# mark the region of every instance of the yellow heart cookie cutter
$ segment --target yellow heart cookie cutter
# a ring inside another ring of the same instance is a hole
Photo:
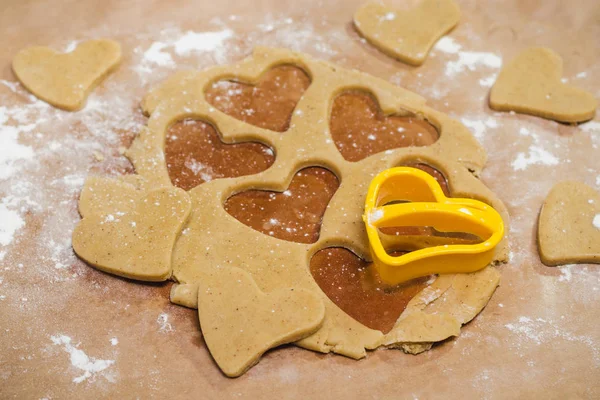
[[[382,280],[390,284],[396,284],[432,274],[445,274],[474,272],[485,267],[493,261],[495,248],[504,235],[504,223],[498,212],[489,205],[473,199],[446,197],[441,187],[434,177],[419,169],[407,167],[397,167],[383,171],[372,180],[366,199],[363,219],[365,223],[374,264]],[[392,256],[384,248],[378,230],[381,228],[401,226],[430,226],[441,232],[463,232],[477,235],[484,242],[473,244],[449,244],[420,249],[398,256]],[[404,201],[398,204],[389,202]]]

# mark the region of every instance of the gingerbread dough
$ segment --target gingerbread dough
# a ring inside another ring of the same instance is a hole
[[[489,103],[491,108],[500,111],[513,111],[537,116],[558,121],[575,123],[585,121],[593,118],[597,106],[597,102],[593,95],[581,89],[561,83],[563,64],[560,56],[550,49],[546,48],[529,48],[520,53],[517,57],[504,66],[491,90]]]
[[[56,107],[71,111],[75,111],[82,108],[89,93],[100,82],[119,64],[121,57],[121,47],[117,42],[105,39],[87,41],[80,44],[70,53],[58,53],[47,47],[34,46],[21,50],[15,57],[12,65],[14,73],[24,86],[36,96]]]
[[[310,290],[289,288],[279,289],[267,294],[261,292],[248,272],[238,268],[225,268],[221,270],[215,270],[208,273],[199,281],[198,296],[198,311],[204,339],[215,360],[225,374],[231,377],[239,376],[259,361],[260,356],[268,349],[285,343],[289,343],[305,337],[316,331],[322,323],[325,315],[325,307],[319,295]]]
[[[431,48],[438,39],[457,25],[460,18],[460,9],[453,0],[423,0],[418,6],[413,9],[405,11],[395,10],[377,2],[370,2],[361,7],[354,15],[354,24],[359,33],[373,45],[388,55],[406,63],[417,66],[423,64]]]
[[[472,274],[441,276],[428,289],[415,296],[392,330],[386,334],[363,325],[338,308],[320,289],[310,272],[309,263],[315,253],[327,247],[346,247],[365,260],[370,260],[367,238],[361,218],[367,187],[374,174],[393,166],[420,162],[429,164],[447,177],[452,196],[477,198],[493,206],[508,224],[508,213],[501,201],[475,177],[485,165],[486,153],[462,124],[428,107],[420,96],[358,71],[346,70],[292,51],[258,47],[252,56],[233,66],[216,67],[202,72],[178,73],[150,93],[143,101],[144,111],[150,116],[148,124],[127,152],[135,167],[137,175],[114,180],[87,181],[84,195],[93,185],[95,194],[82,196],[80,206],[84,218],[74,235],[90,235],[101,227],[86,222],[90,217],[101,222],[102,216],[161,190],[173,188],[165,160],[165,137],[170,126],[179,121],[191,118],[210,122],[221,133],[224,143],[261,142],[274,149],[276,157],[272,166],[259,174],[207,181],[188,191],[193,209],[174,247],[171,266],[173,279],[178,283],[172,287],[171,300],[175,303],[200,309],[201,329],[208,333],[221,323],[230,326],[239,316],[232,303],[246,304],[247,298],[238,295],[231,285],[220,287],[220,296],[232,298],[222,309],[213,305],[197,288],[207,288],[207,275],[212,282],[227,280],[220,274],[232,274],[231,266],[245,271],[243,282],[250,278],[263,293],[272,294],[292,288],[316,294],[326,309],[322,324],[311,334],[321,311],[316,305],[306,312],[289,310],[287,328],[263,337],[262,344],[253,341],[250,352],[244,352],[244,361],[233,366],[230,362],[239,349],[230,336],[224,334],[211,336],[209,347],[212,355],[226,373],[234,375],[248,367],[268,348],[286,340],[297,340],[296,345],[321,352],[334,352],[358,359],[366,355],[365,350],[384,345],[415,353],[426,350],[432,343],[457,334],[461,325],[475,317],[488,301],[498,284],[499,273],[491,266]],[[225,210],[223,204],[234,194],[254,189],[284,192],[297,171],[308,166],[324,166],[336,174],[341,183],[325,211],[318,240],[313,243],[294,243],[266,235],[239,222]],[[399,148],[378,153],[357,162],[345,160],[337,149],[329,128],[330,106],[337,95],[357,88],[373,94],[386,115],[404,115],[427,120],[439,130],[439,140],[428,146]],[[298,102],[287,131],[280,133],[249,124],[223,113],[207,102],[204,92],[210,84],[225,79],[256,84],[264,73],[279,65],[299,65],[311,78],[311,84]],[[260,326],[265,317],[264,302],[252,302],[253,306],[244,308],[244,319],[249,326]],[[388,243],[419,248],[432,243],[421,236],[402,236],[384,235]],[[127,220],[115,222],[114,236],[127,235],[131,228]],[[507,261],[507,244],[504,240],[497,248],[495,262]],[[140,274],[139,279],[160,279],[165,273]],[[119,194],[123,185],[135,185],[135,193]],[[97,244],[75,247],[78,254],[88,261],[86,247]],[[139,242],[140,252],[151,249],[143,242]],[[103,241],[104,246],[110,247],[114,241]],[[124,270],[133,270],[133,265],[123,265]],[[107,268],[92,259],[99,268]]]
[[[188,194],[180,188],[165,188],[150,192],[143,196],[131,186],[126,184],[119,185],[115,194],[103,190],[102,179],[92,178],[82,193],[83,206],[80,210],[84,219],[76,227],[73,234],[73,248],[82,258],[103,271],[130,278],[152,281],[162,281],[169,278],[171,273],[171,254],[175,240],[190,213],[191,203]],[[93,212],[88,212],[85,207],[92,208]],[[112,203],[113,199],[121,204]]]
[[[540,257],[544,264],[552,266],[573,263],[600,263],[600,194],[592,188],[581,182],[567,182],[560,182],[552,188],[545,201],[540,212],[538,228],[538,241]]]

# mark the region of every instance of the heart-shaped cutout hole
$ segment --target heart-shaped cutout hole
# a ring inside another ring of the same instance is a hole
[[[263,171],[270,167],[274,161],[275,157],[272,149],[261,143],[252,142],[229,144],[223,142],[212,125],[202,121],[187,119],[174,124],[168,129],[165,147],[165,157],[168,171],[172,184],[185,190],[189,190],[207,181],[221,178],[236,177],[255,174]]]
[[[262,128],[284,133],[289,127],[291,116],[298,102],[310,84],[310,78],[301,68],[291,65],[282,65],[273,68],[262,75],[256,85],[228,80],[222,80],[214,83],[206,90],[205,95],[206,100],[217,109],[237,119]]]
[[[439,139],[439,133],[435,127],[426,121],[415,116],[384,115],[379,105],[373,96],[362,91],[355,90],[345,92],[336,97],[331,110],[330,123],[330,131],[337,148],[346,160],[355,162],[377,153],[392,149],[412,146],[417,147],[431,145]]]
[[[227,212],[242,223],[260,232],[281,239],[301,243],[313,243],[318,240],[323,215],[331,199],[339,186],[339,181],[335,174],[322,167],[308,167],[297,172],[284,192],[279,192],[259,190],[251,190],[239,193],[227,199],[224,206]]]
[[[339,247],[334,247],[321,250],[314,254],[310,262],[310,270],[315,280],[321,289],[336,305],[350,316],[367,327],[386,333],[390,331],[410,300],[426,286],[429,278],[421,278],[399,285],[391,286],[382,282],[373,264],[363,260],[349,250]],[[399,255],[403,253],[397,252],[393,255]]]

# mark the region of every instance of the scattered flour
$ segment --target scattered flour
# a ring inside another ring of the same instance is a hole
[[[147,63],[151,63],[155,64],[159,66],[173,66],[174,64],[173,59],[170,53],[162,51],[169,46],[165,43],[158,42],[154,42],[149,49],[144,52],[143,57],[143,61]]]
[[[493,129],[498,127],[498,122],[492,117],[485,118],[461,118],[461,122],[472,131],[475,137],[479,140],[483,139],[485,135],[487,128],[491,128]]]
[[[163,333],[167,333],[173,331],[173,329],[172,325],[168,322],[170,316],[166,313],[162,313],[158,316],[157,321],[158,326],[159,324],[159,332]]]
[[[502,64],[502,59],[494,53],[486,52],[478,52],[462,51],[458,53],[459,59],[456,61],[451,61],[447,63],[445,71],[446,76],[452,77],[466,70],[475,71],[479,65],[489,68],[499,69]]]
[[[203,32],[199,33],[191,31],[187,32],[173,43],[175,51],[178,55],[183,56],[189,55],[193,51],[198,51],[202,52],[213,51],[222,47],[225,41],[233,37],[234,33],[231,29],[222,29],[224,30],[213,32]]]
[[[598,229],[600,229],[600,214],[596,214],[594,217],[592,222],[594,227]]]
[[[73,52],[76,48],[79,43],[79,41],[75,40],[71,40],[64,49],[64,52],[69,53]]]
[[[550,166],[559,164],[559,159],[549,152],[544,149],[540,147],[535,145],[531,145],[528,150],[527,154],[520,152],[518,153],[516,159],[512,163],[513,170],[518,171],[527,169],[531,165],[537,164]]]
[[[431,287],[427,287],[420,293],[420,297],[419,299],[422,303],[426,305],[438,299],[444,293],[439,289],[435,289]],[[434,280],[435,282],[435,277]]]
[[[139,55],[139,59],[133,58],[131,68],[136,72],[144,85],[162,80],[175,68],[191,68],[199,70],[217,64],[225,64],[238,60],[243,56],[248,55],[252,47],[259,45],[284,48],[316,54],[321,58],[329,58],[340,53],[337,49],[350,46],[344,28],[339,26],[333,27],[321,33],[317,33],[314,22],[308,19],[296,20],[267,13],[252,32],[238,32],[235,28],[235,22],[243,18],[237,17],[225,22],[219,18],[211,19],[213,29],[205,31],[183,31],[178,27],[171,26],[156,30],[147,36],[152,37],[153,43],[135,46],[133,53]],[[233,39],[241,36],[245,39],[241,42]],[[175,61],[175,56],[180,57]],[[324,26],[318,26],[322,30]]]
[[[524,316],[520,316],[517,322],[505,324],[505,327],[512,332],[519,335],[524,339],[540,345],[560,339],[572,342],[579,342],[585,345],[589,348],[593,355],[596,365],[600,365],[600,352],[593,338],[574,334],[564,329],[552,321],[541,318],[534,319]]]
[[[455,42],[453,38],[449,36],[444,36],[434,45],[434,50],[438,50],[446,53],[455,54],[459,52],[462,46]]]
[[[36,123],[30,124],[22,125],[26,109],[11,108],[0,106],[0,180],[6,179],[17,172],[20,167],[20,162],[33,159],[34,152],[31,147],[19,143],[19,137],[22,132],[28,132],[35,128]]]
[[[62,346],[64,351],[70,355],[70,359],[72,366],[84,372],[83,374],[73,379],[73,383],[80,383],[90,378],[94,379],[95,375],[105,370],[116,362],[113,360],[103,360],[90,357],[82,350],[77,348],[78,345],[73,345],[71,337],[64,335],[50,336],[53,344]],[[110,377],[106,376],[110,381]]]
[[[527,169],[531,165],[543,165],[550,166],[559,164],[559,159],[553,154],[541,147],[539,135],[535,134],[523,126],[518,133],[522,136],[532,137],[533,141],[529,148],[527,153],[519,152],[511,164],[513,168],[513,170],[518,171]]]
[[[18,93],[18,92],[20,85],[18,82],[13,82],[5,80],[0,80],[0,83],[8,88],[14,93]],[[1,117],[0,119],[1,121]]]
[[[206,183],[214,179],[214,172],[210,167],[203,164],[193,158],[188,158],[184,164],[185,167],[192,171],[193,174],[197,176],[198,174]]]
[[[446,63],[445,76],[452,77],[466,70],[475,71],[480,65],[488,68],[499,69],[502,64],[502,58],[495,54],[490,52],[465,51],[461,51],[462,45],[458,44],[454,39],[448,36],[445,36],[435,45],[434,49],[450,54],[454,54],[458,55],[458,60],[454,61],[450,61]],[[487,84],[487,80],[484,82]]]
[[[168,28],[161,30],[158,34],[158,40],[154,41],[145,51],[141,45],[134,49],[134,53],[142,55],[138,63],[134,63],[133,69],[137,72],[144,84],[149,80],[149,76],[154,73],[156,67],[162,67],[170,69],[174,69],[176,65],[171,52],[182,57],[189,57],[192,53],[205,54],[210,54],[210,59],[214,60],[218,63],[224,63],[228,61],[227,55],[231,49],[226,46],[226,41],[235,35],[231,29],[223,29],[219,31],[203,32],[196,32],[192,31],[182,32],[177,28]]]
[[[496,80],[497,76],[497,74],[493,74],[485,78],[480,79],[479,82],[480,86],[487,88],[492,87],[494,84]]]
[[[585,132],[594,133],[600,134],[600,122],[596,121],[589,121],[585,123],[581,125],[580,124],[580,129]]]
[[[381,19],[387,21],[391,21],[396,19],[396,14],[393,12],[389,12],[385,14]]]
[[[572,264],[567,264],[569,265],[564,265],[557,268],[560,270],[561,274],[558,279],[559,282],[567,282],[571,281],[573,274],[572,270],[573,266]]]
[[[382,218],[384,214],[383,210],[381,209],[376,209],[369,214],[369,223],[371,224],[376,222]]]
[[[15,233],[25,225],[25,222],[21,216],[18,211],[12,210],[7,207],[4,199],[3,203],[0,203],[0,246],[8,246],[13,240]]]

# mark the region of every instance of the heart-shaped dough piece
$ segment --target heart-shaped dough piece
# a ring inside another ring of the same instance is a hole
[[[286,288],[267,293],[261,291],[249,273],[239,268],[217,268],[210,274],[205,275],[200,282],[198,292],[198,310],[201,328],[206,343],[214,359],[224,373],[230,377],[238,377],[257,363],[264,352],[279,345],[296,341],[308,336],[316,331],[323,322],[325,310],[323,302],[317,294],[305,289]]]
[[[597,102],[593,95],[581,89],[562,83],[563,62],[560,56],[550,49],[546,48],[529,48],[521,53],[503,68],[491,90],[489,103],[491,108],[500,111],[513,111],[537,116],[563,122],[581,122],[593,118],[597,106]]]
[[[540,257],[544,264],[553,266],[574,263],[600,263],[600,194],[592,188],[581,182],[561,182],[554,186],[547,197],[540,212],[538,228],[538,242]]]
[[[377,2],[370,2],[361,7],[354,15],[354,24],[359,33],[373,45],[388,55],[406,63],[417,66],[423,64],[431,48],[438,39],[458,24],[460,17],[460,9],[453,0],[423,0],[418,6],[413,9],[406,11],[395,10]]]
[[[75,111],[82,108],[89,93],[108,73],[117,66],[121,58],[121,48],[118,42],[106,39],[86,41],[80,44],[71,53],[58,53],[48,47],[34,46],[21,50],[15,57],[12,64],[14,73],[24,86],[37,97],[56,107],[71,111]]]
[[[129,278],[148,281],[164,281],[171,276],[171,254],[176,239],[191,210],[191,202],[189,196],[184,190],[176,188],[154,190],[146,195],[119,202],[119,208],[109,212],[107,208],[96,214],[92,214],[88,207],[82,208],[84,217],[76,227],[73,236],[73,247],[78,256],[102,271]],[[107,194],[114,192],[116,186],[104,181],[107,186]],[[92,188],[97,191],[102,191],[102,181]],[[103,196],[96,194],[93,198],[97,200]],[[91,194],[84,197],[92,199]],[[135,194],[132,189],[129,194]]]

